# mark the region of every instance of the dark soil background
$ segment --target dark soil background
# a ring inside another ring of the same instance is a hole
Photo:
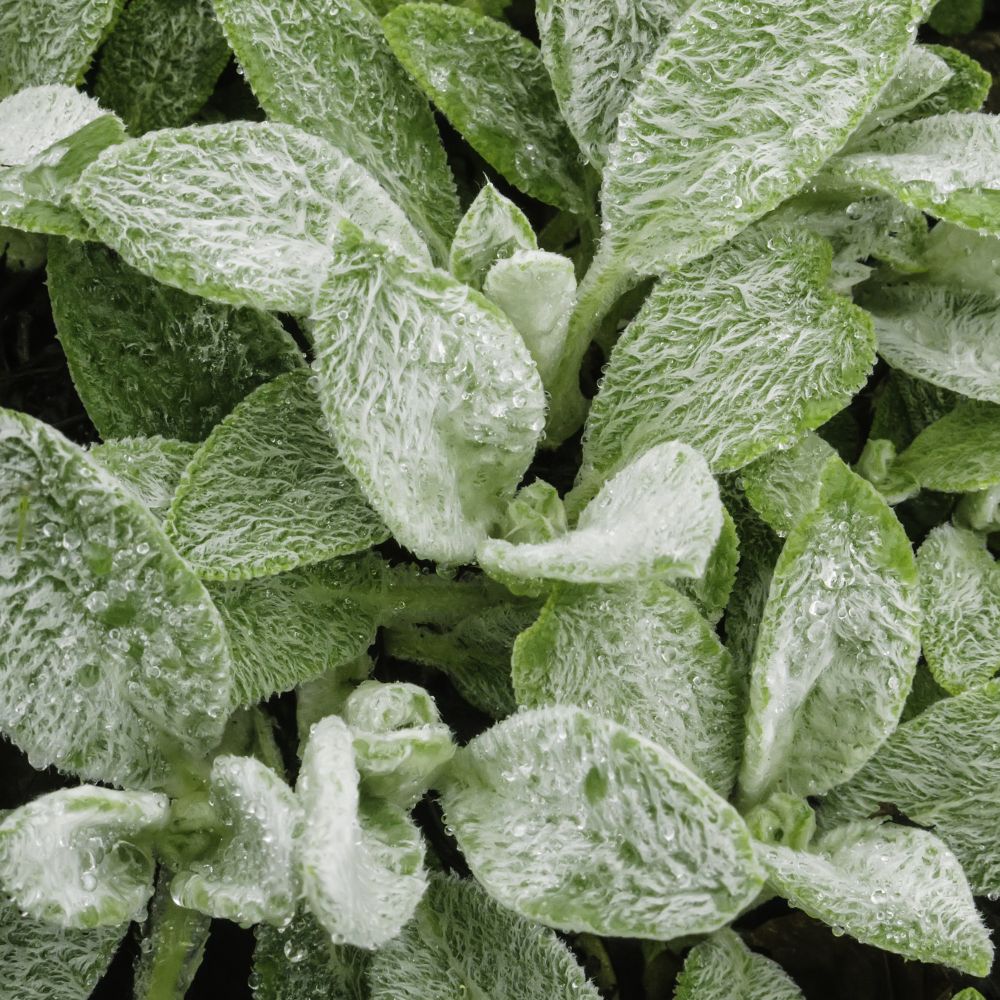
[[[907,961],[841,936],[776,899],[736,923],[749,945],[780,962],[811,1000],[946,1000],[964,986],[975,985],[988,1000],[1000,1000],[1000,968],[988,980],[976,981],[941,968]],[[96,441],[98,437],[76,393],[52,321],[44,270],[16,273],[0,264],[0,405],[33,414],[81,444]],[[610,1000],[669,1000],[681,959],[668,951],[646,964],[638,941],[601,941],[567,938]],[[228,922],[215,920],[203,963],[188,995],[191,1000],[244,1000],[252,995],[247,984],[252,959],[253,933]],[[538,230],[549,220],[552,210],[512,190],[442,120],[444,140],[463,194],[470,201],[484,174],[524,208]],[[68,782],[55,772],[34,772],[16,748],[0,737],[0,808],[12,808]],[[427,671],[414,679],[414,669],[380,661],[377,676],[386,680],[401,676],[426,682],[453,728],[467,739],[489,721],[467,706],[440,675]],[[923,40],[948,44],[974,55],[1000,82],[1000,0],[988,0],[985,17],[975,33],[946,39],[925,28]],[[94,1000],[125,1000],[131,996],[131,973],[139,949],[134,927],[94,995]],[[262,118],[255,100],[231,64],[210,103],[231,117]],[[424,801],[416,814],[439,858],[460,871],[462,860],[444,833],[434,802]],[[576,443],[571,443],[545,472],[552,483],[573,475]],[[514,0],[510,18],[527,36],[536,37],[531,0]],[[286,696],[267,706],[281,728],[294,733],[294,706]],[[982,906],[996,939],[1000,942],[1000,904],[983,899]],[[1000,114],[1000,85],[994,86],[986,106],[988,111]],[[868,420],[863,393],[855,415],[864,427]]]

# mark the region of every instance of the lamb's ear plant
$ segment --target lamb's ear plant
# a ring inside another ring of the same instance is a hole
[[[194,998],[213,919],[255,928],[251,989],[257,1000],[632,997],[658,955],[672,955],[678,1000],[790,1000],[805,995],[750,931],[787,906],[885,953],[950,968],[953,986],[990,973],[994,947],[975,896],[1000,896],[1000,568],[1000,122],[980,110],[990,78],[967,54],[916,41],[919,24],[976,25],[975,3],[898,0],[731,4],[728,0],[537,0],[538,46],[494,0],[170,0],[0,0],[0,249],[18,281],[44,280],[69,372],[100,442],[85,446],[33,414],[0,408],[0,733],[63,787],[27,800],[12,783],[0,822],[0,994],[32,1000],[87,1000],[136,921],[135,1000]],[[230,52],[259,106],[231,100]],[[597,985],[586,955],[605,956]]]

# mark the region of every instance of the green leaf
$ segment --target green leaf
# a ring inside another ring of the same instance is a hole
[[[561,359],[577,287],[574,266],[569,258],[542,250],[523,250],[496,262],[487,274],[483,286],[484,295],[505,312],[524,340],[537,367],[544,387],[552,384]]]
[[[213,12],[211,0],[133,0],[126,8],[102,50],[94,85],[94,94],[102,104],[116,112],[135,136],[151,130],[186,125],[207,101],[229,59],[229,48]]]
[[[964,402],[925,428],[897,459],[895,471],[911,475],[925,489],[954,493],[985,489],[1000,483],[1000,405],[981,402]]]
[[[597,0],[542,0],[537,4],[536,13],[542,53],[564,119],[591,163],[601,170],[614,139],[618,118],[640,76],[666,34],[690,4],[684,0],[628,0],[624,3],[604,4]]]
[[[167,541],[154,518],[133,495],[76,446],[42,423],[11,411],[0,411],[0,477],[6,486],[0,497],[0,550],[4,574],[0,588],[0,630],[4,650],[0,662],[0,729],[28,753],[35,767],[55,766],[88,779],[143,786],[163,782],[172,771],[167,759],[181,750],[200,756],[217,744],[230,709],[231,662],[221,621],[205,589]]]
[[[717,932],[691,949],[687,956],[677,984],[674,1000],[727,1000],[738,997],[742,1000],[802,1000],[803,994],[778,964],[762,955],[751,952],[735,932],[725,929]]]
[[[107,147],[125,139],[123,124],[112,114],[103,110],[95,100],[67,86],[39,86],[27,89],[0,101],[0,223],[20,230],[85,238],[88,228],[69,200],[71,188],[83,169]]]
[[[92,55],[113,24],[125,0],[7,0],[0,9],[0,50],[5,54],[0,69],[0,98],[30,87],[46,84],[74,85],[80,82],[90,63]]]
[[[1000,297],[1000,238],[989,233],[976,232],[950,223],[940,222],[927,234],[922,247],[920,270],[926,273],[907,279],[911,281],[924,281],[936,285],[947,286],[952,289]]]
[[[99,244],[54,240],[50,248],[47,277],[55,324],[77,389],[92,421],[104,438],[157,435],[199,441],[253,388],[279,373],[303,366],[302,354],[276,318],[254,310],[213,303],[146,278]]]
[[[894,806],[910,821],[933,830],[956,854],[976,894],[1000,894],[1000,849],[996,835],[996,817],[1000,799],[1000,754],[995,736],[1000,729],[1000,683],[993,681],[953,697],[942,698],[914,718],[900,725],[875,756],[848,783],[834,791],[826,801],[820,819],[826,826],[879,813],[884,804]]]
[[[800,520],[790,532],[776,565],[753,656],[745,749],[740,781],[744,799],[757,803],[775,789],[801,796],[817,795],[848,779],[868,760],[895,727],[911,684],[919,652],[919,614],[916,564],[906,534],[889,507],[873,487],[832,458],[823,473],[819,506]]]
[[[741,479],[747,500],[765,522],[780,536],[786,536],[801,518],[819,504],[822,471],[829,459],[835,455],[833,448],[817,435],[809,433],[790,448],[769,453],[741,470]]]
[[[649,449],[602,486],[596,497],[582,510],[576,529],[551,540],[530,544],[516,544],[492,538],[479,547],[478,560],[486,572],[505,583],[527,582],[535,590],[546,582],[609,583],[655,577],[702,576],[722,530],[723,517],[718,488],[700,454],[684,444],[668,442]]]
[[[981,109],[988,95],[992,81],[991,74],[975,60],[963,52],[946,46],[930,45],[925,47],[944,61],[952,71],[952,76],[947,84],[911,110],[905,117],[911,119],[941,114],[951,111],[975,112]]]
[[[5,268],[9,271],[17,272],[37,270],[44,266],[47,254],[47,241],[44,234],[28,233],[12,228],[0,225],[0,257]]]
[[[762,883],[746,828],[736,811],[668,751],[612,722],[568,706],[521,712],[478,736],[456,755],[441,797],[446,818],[475,877],[497,901],[525,917],[562,930],[661,940],[714,930],[728,922],[755,897]]]
[[[672,581],[672,586],[695,603],[703,616],[711,624],[717,624],[721,618],[729,601],[736,580],[740,558],[740,544],[734,521],[727,509],[723,507],[723,523],[721,532],[709,558],[705,571],[700,577],[680,578]]]
[[[395,937],[411,917],[426,888],[423,840],[404,809],[390,803],[361,800],[358,790],[359,775],[355,761],[352,734],[346,723],[335,715],[314,724],[305,750],[296,790],[306,818],[298,843],[305,897],[314,914],[336,943],[375,949]]]
[[[950,391],[921,381],[898,371],[890,371],[875,396],[873,419],[869,434],[871,439],[889,439],[898,450],[904,450],[921,431],[954,408],[959,397]]]
[[[132,266],[164,283],[223,303],[309,314],[330,263],[330,237],[340,219],[348,218],[370,235],[426,261],[426,249],[397,206],[364,169],[325,140],[277,123],[232,122],[223,124],[155,132],[107,151],[82,175],[74,190],[74,202],[100,239],[120,253]]]
[[[982,532],[1000,531],[1000,484],[981,491],[972,492],[962,497],[955,509],[954,516],[956,524]]]
[[[224,756],[215,758],[209,781],[209,795],[221,832],[221,841],[209,854],[177,873],[171,884],[171,895],[180,905],[220,918],[247,925],[265,922],[281,925],[292,918],[299,893],[298,879],[293,857],[294,839],[302,821],[302,811],[291,788],[269,768],[251,757]]]
[[[442,722],[433,698],[420,686],[401,682],[386,684],[373,680],[363,682],[348,696],[341,715],[351,729],[356,767],[360,775],[362,793],[393,802],[410,809],[434,783],[439,772],[455,754],[455,746],[450,729]]]
[[[203,579],[232,580],[274,575],[290,569],[361,551],[387,539],[388,531],[370,507],[341,459],[327,425],[308,370],[303,368],[259,387],[213,430],[184,472],[166,522],[167,535]]]
[[[974,30],[983,16],[983,0],[938,0],[927,21],[933,29],[942,35],[965,34]]]
[[[107,969],[127,929],[127,925],[83,930],[67,930],[47,922],[23,916],[16,905],[0,903],[0,966],[3,970],[5,988],[18,1000],[88,1000]]]
[[[566,946],[551,932],[498,905],[471,881],[433,875],[424,900],[400,936],[376,953],[369,974],[372,1000],[452,1000],[457,997],[508,997],[520,1000],[599,1000],[600,995]]]
[[[807,431],[818,427],[844,407],[865,382],[875,358],[871,323],[861,311],[826,287],[831,258],[829,245],[806,231],[757,227],[710,257],[674,271],[662,278],[613,350],[586,425],[583,461],[575,492],[589,495],[610,473],[651,445],[676,438],[703,452],[715,472],[736,469],[775,448],[791,445]]]
[[[927,831],[878,822],[853,824],[830,831],[807,852],[774,845],[758,844],[758,853],[768,872],[769,884],[793,906],[867,944],[920,961],[951,966],[972,975],[985,976],[992,966],[993,948],[960,865],[950,850],[936,837]]]
[[[735,780],[742,743],[745,683],[712,628],[703,620],[696,606],[669,586],[655,582],[598,587],[558,587],[550,597],[537,622],[516,640],[513,656],[513,682],[519,705],[535,708],[549,704],[581,705],[668,749],[718,793],[727,797]]]
[[[882,89],[874,105],[851,138],[849,148],[873,130],[905,116],[924,101],[947,85],[953,74],[948,64],[928,47],[914,43],[904,53],[897,67],[895,74]]]
[[[497,720],[515,712],[517,706],[511,681],[511,658],[513,645],[518,635],[536,619],[538,610],[533,603],[521,605],[506,602],[466,618],[445,631],[428,628],[388,628],[380,635],[384,651],[392,657],[434,667],[444,672],[462,697],[473,706]]]
[[[526,194],[568,211],[585,214],[590,211],[591,200],[575,140],[561,117],[554,92],[538,49],[507,24],[466,10],[435,3],[405,3],[388,14],[382,23],[389,43],[405,69],[466,140],[493,167]]]
[[[370,954],[353,946],[332,944],[329,933],[307,912],[300,912],[287,927],[277,928],[263,924],[257,926],[251,983],[255,1000],[369,1000],[365,977]]]
[[[985,536],[946,524],[934,529],[920,547],[918,554],[924,622],[921,635],[925,658],[938,684],[953,695],[989,680],[1000,670],[1000,570],[987,548]]]
[[[229,633],[234,672],[234,703],[250,706],[309,680],[364,653],[374,640],[382,609],[375,597],[377,585],[371,561],[364,558],[337,560],[255,580],[209,585],[209,590]]]
[[[889,0],[874,10],[863,0],[840,0],[836,5],[785,7],[734,6],[727,0],[707,0],[692,7],[672,28],[644,70],[643,77],[622,112],[604,176],[602,200],[609,250],[620,263],[639,274],[658,274],[668,267],[696,259],[721,245],[803,187],[857,127],[893,73],[925,4],[904,0]]]
[[[149,914],[144,924],[138,957],[135,961],[133,995],[134,1000],[159,1000],[163,998],[181,998],[186,995],[200,967],[210,932],[211,921],[209,917],[196,911],[183,908],[171,898],[169,890],[170,872],[161,867],[153,897],[148,908]]]
[[[994,115],[951,112],[907,123],[896,123],[876,132],[849,152],[831,160],[822,176],[835,184],[860,186],[885,192],[933,216],[972,229],[1000,231],[1000,176],[995,165],[1000,155],[1000,125]]]
[[[396,538],[418,556],[444,563],[468,562],[496,520],[531,460],[543,425],[544,400],[537,372],[521,337],[494,305],[442,272],[423,269],[343,228],[337,242],[336,261],[321,291],[313,323],[319,396],[342,458]]]
[[[431,111],[424,98],[395,59],[376,18],[362,0],[285,0],[279,13],[266,0],[213,0],[216,12],[253,91],[271,120],[288,123],[325,139],[370,172],[401,207],[434,250],[437,260],[444,261],[460,209],[454,183]]]
[[[880,355],[895,369],[971,398],[1000,403],[1000,346],[994,333],[1000,318],[1000,296],[970,292],[943,286],[922,283],[879,286],[866,291],[858,301],[873,317]]]
[[[537,250],[537,241],[529,220],[515,204],[505,197],[487,180],[460,221],[449,254],[449,270],[456,279],[479,290],[487,273],[496,262],[509,257],[519,250]]]
[[[7,815],[0,825],[0,886],[29,917],[77,929],[119,925],[135,918],[142,911],[153,892],[154,860],[141,842],[142,836],[163,825],[167,817],[168,801],[164,795],[145,792],[125,792],[91,786],[82,786],[45,795]]]
[[[505,540],[514,544],[544,542],[557,538],[569,530],[567,515],[563,501],[555,487],[541,479],[536,479],[533,483],[520,488],[504,513],[498,528],[500,534]]]
[[[157,436],[114,439],[91,447],[89,453],[91,458],[131,491],[148,511],[159,519],[165,517],[184,469],[198,448],[195,444]]]
[[[905,273],[922,270],[925,266],[922,259],[928,228],[926,217],[920,211],[882,194],[859,196],[857,192],[822,190],[805,193],[787,201],[768,217],[769,222],[789,227],[803,226],[830,242],[834,250],[831,284],[837,291],[845,291],[867,278],[872,270],[864,262],[871,256]]]
[[[897,471],[895,460],[897,456],[895,445],[888,440],[869,437],[855,466],[855,472],[872,484],[892,506],[918,495],[919,485],[914,478],[907,473]]]

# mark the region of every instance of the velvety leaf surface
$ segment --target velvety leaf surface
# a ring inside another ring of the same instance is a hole
[[[0,610],[0,726],[40,768],[51,764],[85,778],[135,786],[164,781],[169,771],[165,751],[182,749],[200,756],[216,744],[231,706],[231,662],[221,621],[205,589],[167,541],[154,518],[134,496],[77,447],[48,426],[10,410],[0,412],[0,465],[5,488],[0,497]]]
[[[109,151],[81,176],[73,200],[99,238],[121,254],[129,264],[165,283],[220,302],[309,314],[330,264],[330,236],[340,219],[348,218],[371,236],[397,246],[418,259],[426,259],[426,249],[402,213],[367,171],[325,140],[289,126],[272,123],[234,122],[157,132]]]
[[[746,740],[740,782],[744,798],[757,802],[775,789],[801,796],[821,794],[850,777],[868,760],[895,727],[911,684],[919,652],[919,609],[916,565],[906,534],[889,507],[873,487],[834,459],[825,467],[818,507],[799,521],[789,534],[776,566],[756,643],[752,664]]]
[[[131,491],[152,514],[160,519],[165,517],[184,469],[195,453],[197,444],[154,436],[113,439],[94,446],[89,451],[91,458]]]
[[[328,428],[307,368],[281,376],[253,392],[211,434],[184,471],[166,523],[167,535],[203,579],[232,580],[266,576],[366,549],[388,537],[388,531],[367,503],[359,487],[341,459]]]
[[[198,442],[253,388],[278,374],[304,365],[300,350],[274,317],[256,310],[215,303],[150,279],[98,244],[55,239],[50,245],[47,276],[53,316],[75,385],[92,421],[104,438],[160,435]]]
[[[709,257],[679,269],[662,278],[614,348],[585,428],[583,460],[576,491],[588,496],[604,478],[641,451],[663,440],[678,439],[701,451],[715,471],[735,470],[776,447],[787,446],[840,411],[865,382],[876,356],[870,322],[861,311],[826,287],[830,271],[830,248],[807,231],[757,227]]]
[[[768,872],[769,884],[796,907],[868,944],[920,961],[945,964],[979,977],[989,973],[994,951],[959,862],[943,842],[927,831],[890,824],[852,824],[829,832],[808,852],[775,845],[759,845],[758,852]]]
[[[207,101],[229,59],[229,47],[214,14],[211,0],[133,0],[125,8],[101,53],[99,68],[94,81],[94,93],[102,105],[116,111],[134,136],[152,130],[186,125]]]
[[[876,755],[847,784],[835,790],[827,800],[821,817],[826,825],[875,814],[886,804],[894,805],[910,821],[932,829],[955,852],[975,893],[1000,894],[1000,860],[995,819],[1000,803],[1000,754],[995,736],[1000,725],[1000,684],[993,681],[953,697],[943,698],[912,719],[900,725]]]
[[[369,171],[401,207],[434,250],[436,259],[443,261],[457,221],[459,207],[454,185],[429,104],[395,59],[369,6],[360,0],[284,0],[279,8],[266,0],[213,0],[216,12],[252,89],[271,120],[288,123],[325,139]]]
[[[403,3],[383,20],[386,36],[398,59],[428,96],[480,155],[526,194],[569,211],[585,214],[590,208],[583,168],[576,143],[561,117],[552,86],[538,49],[507,24],[463,9],[434,3]]]
[[[396,939],[377,952],[370,969],[371,1000],[452,1000],[456,997],[516,997],[520,1000],[598,1000],[600,995],[565,945],[550,931],[498,905],[472,881],[437,875],[431,877],[427,892],[413,918]]]
[[[513,653],[513,682],[519,705],[535,708],[549,704],[582,705],[671,750],[680,760],[724,797],[729,794],[736,775],[743,736],[744,678],[735,670],[730,656],[693,603],[668,586],[652,580],[648,583],[590,587],[561,586],[552,593],[538,621],[518,638]]]
[[[612,722],[571,706],[524,711],[495,725],[456,754],[442,798],[446,818],[475,877],[498,902],[522,915],[559,929],[659,940],[718,929],[755,898],[761,883],[746,828],[736,811],[668,751]]]
[[[150,852],[135,841],[145,832],[163,825],[167,817],[168,801],[164,795],[145,792],[123,792],[89,785],[49,793],[8,814],[0,825],[0,886],[28,917],[78,929],[120,925],[136,917],[152,894],[154,863]]]
[[[336,260],[323,287],[313,325],[319,397],[343,460],[397,540],[420,557],[448,563],[469,562],[528,466],[542,428],[544,403],[538,374],[521,337],[494,305],[442,272],[423,269],[351,232],[340,232]]]

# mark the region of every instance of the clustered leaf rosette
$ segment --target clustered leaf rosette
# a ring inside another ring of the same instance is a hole
[[[257,928],[252,988],[258,1000],[599,996],[559,933],[659,941],[686,955],[675,989],[678,1000],[792,1000],[803,995],[778,963],[749,949],[732,922],[774,896],[840,932],[897,955],[986,976],[994,949],[972,894],[1000,895],[1000,572],[994,559],[1000,496],[1000,123],[980,111],[990,79],[966,54],[914,41],[918,24],[975,25],[974,3],[899,0],[735,5],[725,0],[538,0],[538,47],[503,19],[503,3],[282,0],[1,0],[0,241],[10,266],[46,267],[54,320],[78,394],[103,441],[87,450],[27,414],[0,409],[0,729],[37,768],[56,767],[68,785],[0,815],[0,962],[6,987],[27,1000],[86,1000],[133,920],[144,924],[135,997],[180,999],[191,985],[215,917]],[[434,111],[494,173],[461,201]],[[249,122],[212,95],[233,52],[265,118]],[[294,691],[298,740],[276,725],[264,702]],[[422,685],[432,669],[447,678],[445,714]],[[596,392],[585,391],[593,351],[604,356]],[[90,94],[78,88],[97,53]]]

